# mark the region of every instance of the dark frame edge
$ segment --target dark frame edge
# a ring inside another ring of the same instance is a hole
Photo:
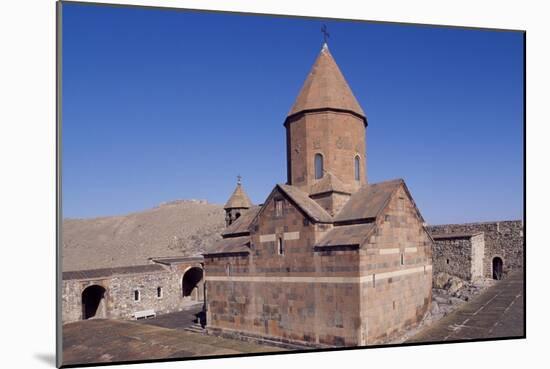
[[[61,245],[62,239],[61,229],[62,219],[62,209],[61,168],[61,126],[62,110],[61,106],[62,102],[62,31],[62,1],[58,0],[55,4],[56,18],[56,64],[55,75],[56,81],[55,85],[56,91],[56,128],[55,132],[56,136],[55,140],[56,172],[56,264],[56,299],[55,303],[56,315],[56,319],[55,323],[56,329],[56,345],[55,364],[58,368],[62,366],[63,351],[62,328],[62,309],[61,302],[62,296],[61,292],[62,274],[62,249]]]
[[[526,189],[527,181],[527,173],[526,169],[527,159],[526,157],[527,153],[527,134],[527,117],[526,113],[527,107],[527,96],[526,98],[527,90],[526,80],[527,74],[526,57],[527,53],[526,46],[527,31],[523,31],[523,284],[523,294],[524,312],[523,326],[524,338],[527,338],[527,300],[526,296],[527,292],[527,283],[526,279],[527,275],[527,260],[526,256],[527,246],[527,240],[526,236],[527,232],[527,224],[526,220],[527,216],[527,187]]]

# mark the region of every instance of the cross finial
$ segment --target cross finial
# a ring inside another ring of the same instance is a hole
[[[329,31],[328,33],[327,28],[325,24],[323,24],[321,28],[321,32],[323,33],[324,41],[325,45],[327,42],[327,40],[330,36]]]
[[[237,178],[237,184],[240,185],[241,185],[241,179],[242,179],[241,175],[238,175]]]

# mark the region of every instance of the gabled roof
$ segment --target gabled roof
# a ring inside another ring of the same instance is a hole
[[[224,204],[224,209],[239,208],[251,208],[252,204],[248,196],[242,187],[241,183],[239,182],[233,193],[225,205]]]
[[[315,246],[315,248],[328,248],[338,246],[356,246],[360,247],[367,239],[376,226],[374,222],[369,223],[355,225],[337,226],[328,232]]]
[[[364,219],[376,218],[386,206],[394,192],[399,186],[404,185],[404,181],[400,179],[372,184],[367,184],[363,186],[356,192],[350,198],[339,213],[335,216],[334,221],[337,222],[343,222]]]
[[[249,253],[250,249],[249,247],[250,243],[250,236],[242,236],[240,237],[226,238],[218,241],[212,246],[213,251],[203,254],[205,257],[218,255],[231,254],[238,254]]]
[[[323,177],[319,180],[312,186],[310,191],[312,196],[313,195],[330,192],[332,191],[337,192],[350,194],[349,190],[345,188],[345,186],[342,181],[331,173],[327,171],[324,173]]]
[[[332,217],[315,201],[308,196],[308,194],[293,186],[284,184],[278,184],[277,187],[293,201],[296,205],[301,210],[309,217],[316,222],[327,223],[332,223]]]
[[[183,263],[199,263],[203,261],[203,256],[201,255],[194,255],[196,256],[192,256],[170,257],[156,257],[150,258],[148,259],[158,264],[171,265],[175,265]]]
[[[243,212],[241,216],[222,232],[222,237],[226,238],[229,237],[233,237],[239,235],[249,234],[249,228],[250,224],[260,210],[262,206],[252,206],[251,208]]]
[[[365,119],[365,114],[359,104],[335,61],[332,56],[326,44],[324,44],[297,98],[288,115],[288,117],[303,111],[323,109],[329,108],[330,109],[343,110],[355,113]]]

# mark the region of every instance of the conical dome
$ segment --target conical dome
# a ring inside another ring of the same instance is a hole
[[[241,183],[238,182],[237,186],[233,193],[225,205],[223,209],[242,208],[251,208],[252,204],[248,196],[242,187]]]
[[[288,117],[303,111],[323,109],[331,109],[342,110],[352,112],[365,118],[365,114],[359,104],[335,61],[332,56],[326,44],[324,44],[322,49],[315,62],[297,98],[288,115]]]

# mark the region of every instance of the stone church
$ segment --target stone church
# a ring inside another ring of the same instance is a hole
[[[225,207],[227,227],[213,252],[204,255],[204,269],[206,282],[207,330],[214,334],[260,338],[313,347],[366,345],[386,342],[400,332],[415,326],[430,308],[432,281],[432,249],[434,242],[424,225],[424,221],[403,179],[370,184],[367,179],[366,115],[351,90],[325,43],[284,123],[286,133],[287,183],[275,185],[263,205],[253,206],[240,182]]]
[[[367,182],[366,128],[367,119],[325,43],[284,123],[287,145],[287,183],[276,185],[262,205],[252,205],[239,178],[236,188],[224,207],[226,226],[221,239],[208,254],[145,258],[140,265],[63,272],[61,288],[62,323],[97,318],[118,319],[140,319],[180,311],[202,303],[206,308],[208,333],[233,337],[276,341],[296,347],[350,346],[385,343],[401,332],[415,326],[430,308],[433,277],[443,272],[471,282],[481,278],[503,279],[509,274],[523,269],[524,253],[524,223],[520,220],[426,226],[404,181],[399,179],[378,183]]]

